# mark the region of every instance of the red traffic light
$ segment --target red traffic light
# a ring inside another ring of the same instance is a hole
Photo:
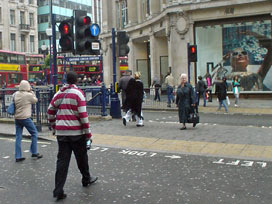
[[[83,18],[83,24],[85,25],[89,25],[91,22],[91,20],[89,16],[87,16]]]
[[[191,53],[195,53],[196,51],[196,49],[193,45],[191,48]]]
[[[64,35],[71,33],[72,31],[72,29],[70,23],[66,22],[62,22],[59,27],[59,30],[62,34],[66,34]]]
[[[76,25],[84,26],[85,25],[90,25],[91,23],[91,18],[88,16],[81,16],[77,18],[76,19]]]

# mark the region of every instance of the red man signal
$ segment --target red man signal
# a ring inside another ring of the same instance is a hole
[[[62,49],[62,51],[67,52],[73,52],[74,46],[73,29],[73,19],[71,18],[72,19],[68,19],[61,22],[59,26],[59,30],[61,37],[59,41],[59,43]]]
[[[197,46],[195,45],[191,45],[189,46],[188,47],[188,58],[189,62],[197,62]]]

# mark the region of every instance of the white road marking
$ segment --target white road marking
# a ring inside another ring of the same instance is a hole
[[[11,157],[9,156],[6,156],[2,158],[7,159]]]

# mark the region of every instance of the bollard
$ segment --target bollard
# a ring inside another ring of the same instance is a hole
[[[110,110],[110,114],[112,117],[113,118],[121,118],[121,112],[120,101],[118,97],[118,94],[114,92],[112,84],[111,85],[111,101]]]
[[[102,84],[101,90],[102,96],[102,102],[101,106],[102,104],[101,109],[101,116],[107,116],[106,109],[106,89],[103,81]]]
[[[40,117],[40,91],[37,87],[36,90],[36,96],[38,100],[36,104],[36,125],[38,132],[42,132],[42,129]]]

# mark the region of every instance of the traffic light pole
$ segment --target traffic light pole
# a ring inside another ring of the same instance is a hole
[[[56,15],[54,14],[52,14],[52,33],[53,49],[53,67],[54,73],[53,77],[54,81],[54,93],[56,93],[57,77],[57,57],[56,40]]]
[[[110,114],[112,117],[113,118],[121,118],[121,114],[120,101],[117,93],[114,92],[114,86],[116,82],[116,60],[115,43],[115,30],[116,29],[112,28],[112,49],[113,67],[113,85],[111,87],[111,99]]]
[[[188,50],[189,50],[190,43],[187,43],[187,50],[188,54],[187,52],[188,58],[187,56],[188,60],[187,58],[188,64],[188,81],[190,84],[190,65],[191,63],[189,59],[189,54]]]

